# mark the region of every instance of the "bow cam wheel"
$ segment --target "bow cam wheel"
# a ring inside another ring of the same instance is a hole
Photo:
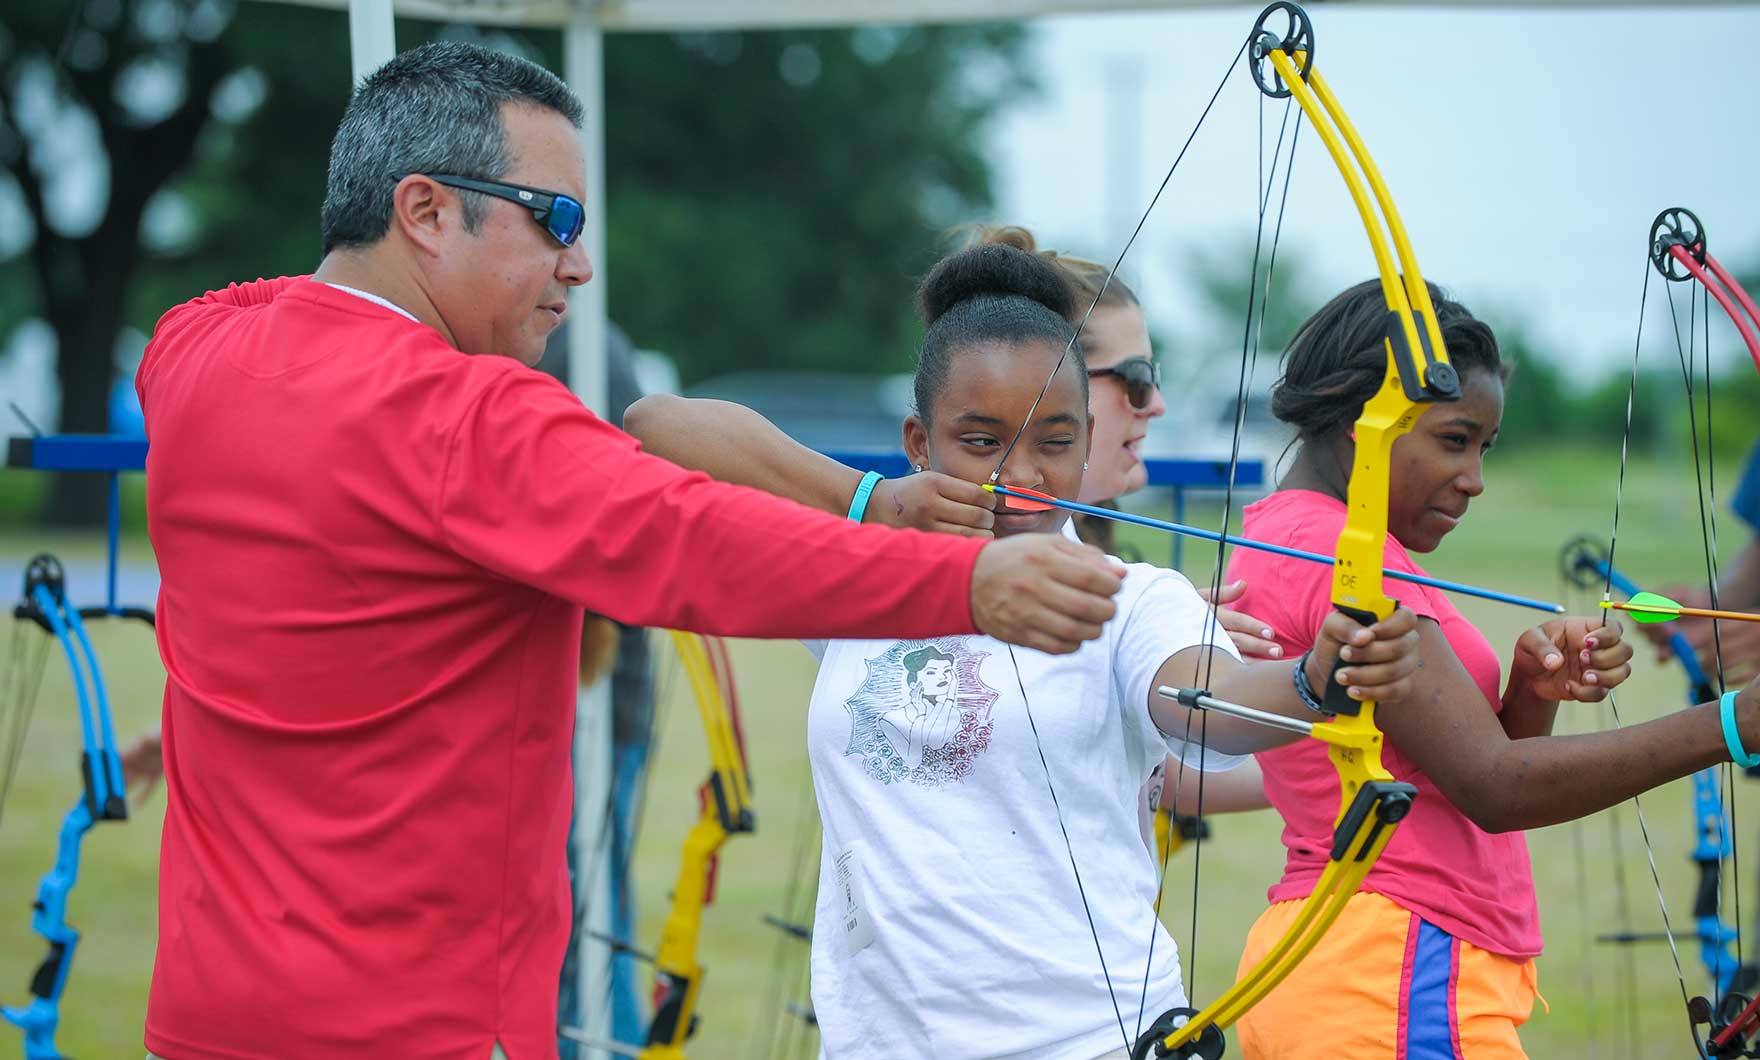
[[[1707,250],[1703,227],[1695,214],[1682,206],[1663,210],[1653,222],[1650,232],[1650,258],[1653,266],[1670,282],[1682,282],[1691,278],[1691,273],[1671,252],[1673,248],[1680,247],[1700,266],[1705,266]]]
[[[1273,51],[1283,51],[1296,65],[1303,81],[1307,79],[1314,58],[1314,31],[1310,18],[1301,6],[1288,0],[1278,0],[1264,9],[1258,17],[1250,36],[1249,70],[1259,90],[1272,98],[1288,98],[1293,94],[1271,61],[1270,56]],[[1280,25],[1284,28],[1281,34],[1272,30],[1271,25]]]

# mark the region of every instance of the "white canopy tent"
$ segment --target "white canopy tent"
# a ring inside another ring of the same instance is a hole
[[[586,109],[584,144],[587,178],[585,241],[595,270],[595,281],[570,293],[570,380],[583,401],[597,412],[605,412],[606,285],[603,45],[605,32],[767,29],[1013,20],[1055,15],[1228,7],[1251,11],[1264,2],[1225,3],[1214,0],[394,0],[349,0],[280,0],[349,11],[354,74],[356,81],[395,55],[394,14],[433,20],[561,30],[564,41],[564,76]],[[607,859],[591,856],[605,839],[591,830],[606,825],[611,771],[609,692],[603,683],[581,692],[576,747],[577,821],[594,823],[575,837],[581,865],[598,865],[599,879],[587,882],[596,896],[588,901],[598,920],[585,928],[602,939],[606,930]],[[579,988],[589,1026],[583,1029],[596,1039],[608,1038],[603,1004],[611,950],[599,941],[583,943]],[[1349,0],[1359,6],[1586,8],[1667,6],[1656,0],[1427,0]],[[1705,6],[1752,6],[1758,0],[1701,0]]]
[[[1051,15],[1234,6],[1246,8],[1264,5],[1218,0],[812,0],[554,0],[397,0],[397,12],[406,16],[481,24],[540,26],[560,29],[578,21],[590,22],[605,31],[647,31],[796,28],[893,23],[909,24],[1015,20]],[[1348,0],[1353,3],[1408,7],[1578,7],[1657,6],[1659,0],[1426,0]],[[313,6],[354,7],[353,0],[288,0]],[[1745,5],[1753,0],[1697,0],[1701,4]]]

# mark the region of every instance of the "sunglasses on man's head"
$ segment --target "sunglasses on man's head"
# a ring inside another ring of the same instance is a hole
[[[1148,358],[1132,357],[1107,367],[1087,369],[1089,378],[1108,375],[1116,376],[1125,383],[1127,400],[1138,411],[1148,409],[1153,400],[1154,391],[1160,384],[1158,365]]]
[[[584,227],[584,208],[579,201],[562,193],[496,181],[488,181],[449,175],[429,174],[429,178],[443,185],[473,191],[507,200],[530,209],[534,220],[543,227],[564,247],[572,246],[579,237]]]

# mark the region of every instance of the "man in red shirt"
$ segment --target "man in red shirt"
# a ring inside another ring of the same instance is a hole
[[[857,525],[703,477],[647,455],[533,365],[591,267],[578,241],[584,178],[579,105],[556,78],[527,62],[454,42],[397,57],[359,86],[333,144],[323,221],[324,257],[315,275],[236,285],[173,309],[161,319],[137,376],[149,434],[148,520],[162,575],[157,634],[167,674],[163,731],[168,798],[160,884],[159,942],[145,1033],[148,1050],[169,1060],[383,1058],[542,1060],[555,1054],[556,979],[570,924],[564,848],[571,806],[570,749],[582,608],[626,622],[753,637],[909,637],[980,631],[1043,650],[1072,652],[1110,617],[1118,578],[1098,554],[1047,534],[994,542]]]

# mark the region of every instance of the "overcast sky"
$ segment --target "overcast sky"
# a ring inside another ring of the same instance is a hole
[[[1760,37],[1760,7],[1666,5],[1575,10],[1314,5],[1316,60],[1379,164],[1405,219],[1423,271],[1480,311],[1518,313],[1573,364],[1599,374],[1632,345],[1648,227],[1659,209],[1685,204],[1704,220],[1713,252],[1731,268],[1760,263],[1760,139],[1753,134],[1760,105],[1748,43]],[[1258,12],[1257,5],[1199,11],[1041,20],[1034,50],[1047,91],[998,122],[994,154],[1000,176],[998,217],[1028,225],[1048,244],[1111,260],[1123,244],[1123,215],[1140,213]],[[1237,71],[1122,271],[1140,287],[1155,331],[1173,331],[1190,305],[1179,264],[1201,240],[1229,242],[1251,235],[1258,91]],[[1324,269],[1329,291],[1373,275],[1373,258],[1337,171],[1310,130],[1303,133],[1282,241]]]

